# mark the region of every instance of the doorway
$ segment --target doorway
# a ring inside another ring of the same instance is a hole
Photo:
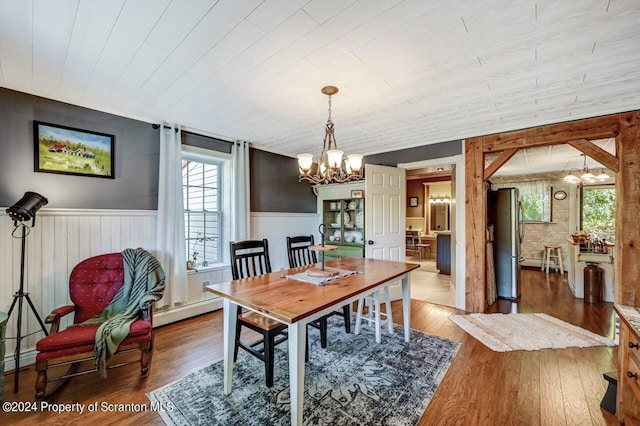
[[[412,275],[412,297],[438,304],[444,304],[464,310],[466,302],[465,293],[465,225],[464,214],[465,196],[464,155],[457,155],[431,160],[427,160],[410,163],[398,164],[399,168],[406,168],[408,176],[416,177],[423,173],[434,183],[439,182],[449,182],[450,190],[448,213],[449,230],[445,231],[441,226],[441,232],[448,232],[449,246],[446,250],[450,267],[450,275],[437,273],[437,263],[438,249],[435,237],[432,251],[431,260],[420,260],[421,268],[414,274],[425,274],[424,276]],[[422,217],[423,219],[409,219],[405,227],[420,228],[429,232],[430,207],[423,216],[410,216],[411,195],[407,195],[408,217]],[[429,281],[434,286],[433,290],[414,289],[413,281],[417,283],[423,278]],[[421,185],[421,190],[423,205],[428,203],[429,196],[425,190],[426,186]],[[405,261],[412,262],[416,261],[408,255]],[[436,192],[435,196],[445,196]],[[443,295],[448,298],[443,303]]]
[[[443,239],[448,237],[450,245],[450,230],[451,174],[454,165],[450,164],[445,166],[431,167],[409,170],[406,174],[407,199],[406,230],[413,238],[407,238],[406,256],[408,261],[421,264],[420,268],[412,273],[411,282],[411,294],[414,299],[451,307],[455,307],[455,289],[451,282],[450,267],[450,256],[443,256],[442,249],[437,247],[438,241],[444,245]]]
[[[582,195],[586,190],[588,195],[586,204],[590,213],[588,223],[592,224],[591,239],[610,241],[614,234],[615,191],[611,174],[604,173],[605,167],[595,160],[585,160],[584,154],[569,144],[557,144],[548,146],[523,147],[512,153],[500,166],[491,168],[492,174],[487,182],[486,188],[493,190],[517,187],[522,208],[522,220],[525,231],[518,247],[519,266],[540,271],[541,266],[549,265],[549,272],[552,276],[557,273],[559,285],[569,288],[576,299],[583,299],[585,288],[582,272],[587,265],[583,251],[573,239],[573,235],[583,232],[584,226],[581,213]],[[589,262],[600,263],[603,270],[602,301],[613,302],[613,256],[588,254]],[[504,250],[505,240],[502,251],[496,247],[495,225],[490,218],[487,222],[493,225],[487,233],[488,238],[495,250],[487,254],[486,265],[496,265],[500,255],[503,263],[509,253]],[[495,291],[498,269],[487,266],[486,275],[487,302],[490,306],[495,299]],[[612,138],[589,142],[595,147],[612,156],[616,150]],[[586,176],[587,168],[601,172],[600,185]],[[502,152],[492,152],[484,155],[487,164],[494,165]],[[485,208],[490,212],[494,207],[489,196]],[[604,189],[603,182],[607,182],[609,189]],[[541,275],[540,282],[545,282],[545,275]],[[573,167],[583,165],[582,171]],[[551,261],[545,257],[552,253]]]

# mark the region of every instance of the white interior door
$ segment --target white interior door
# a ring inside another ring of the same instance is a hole
[[[365,254],[367,258],[397,261],[404,261],[405,256],[406,188],[405,169],[399,168],[375,165],[366,165],[365,210],[366,247]],[[400,284],[399,281],[390,287],[390,300],[402,299]]]

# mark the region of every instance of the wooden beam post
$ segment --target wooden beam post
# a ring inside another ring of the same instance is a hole
[[[640,110],[634,112],[619,114],[620,133],[616,140],[616,153],[618,158],[619,170],[616,174],[616,203],[615,256],[614,260],[615,270],[614,282],[616,303],[633,306],[640,306]]]
[[[465,206],[466,222],[466,279],[465,283],[466,301],[465,311],[480,313],[487,308],[485,276],[486,267],[485,263],[486,227],[485,219],[486,215],[486,193],[484,177],[484,158],[482,138],[472,138],[465,141],[465,172],[466,202]]]

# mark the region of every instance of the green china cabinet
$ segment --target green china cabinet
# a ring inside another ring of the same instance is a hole
[[[324,243],[337,246],[338,250],[325,252],[326,259],[342,257],[364,257],[366,240],[365,227],[365,204],[363,184],[358,185],[341,184],[338,188],[331,184],[317,189],[318,201],[318,211],[325,230]]]

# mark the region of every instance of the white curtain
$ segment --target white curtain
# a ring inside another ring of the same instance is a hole
[[[157,241],[156,254],[166,274],[166,284],[164,296],[157,304],[158,308],[165,307],[171,308],[187,301],[187,282],[184,213],[182,183],[181,131],[179,126],[172,125],[167,129],[162,122],[160,134],[160,157],[158,196]]]
[[[543,194],[548,191],[551,184],[549,180],[540,179],[538,180],[528,180],[526,181],[522,180],[514,181],[496,182],[492,183],[492,189],[496,189],[510,187],[515,187],[519,189],[520,195]]]
[[[250,238],[250,190],[249,167],[249,142],[237,141],[232,148],[232,176],[231,189],[232,199],[231,212],[232,218],[231,241],[242,241]]]

